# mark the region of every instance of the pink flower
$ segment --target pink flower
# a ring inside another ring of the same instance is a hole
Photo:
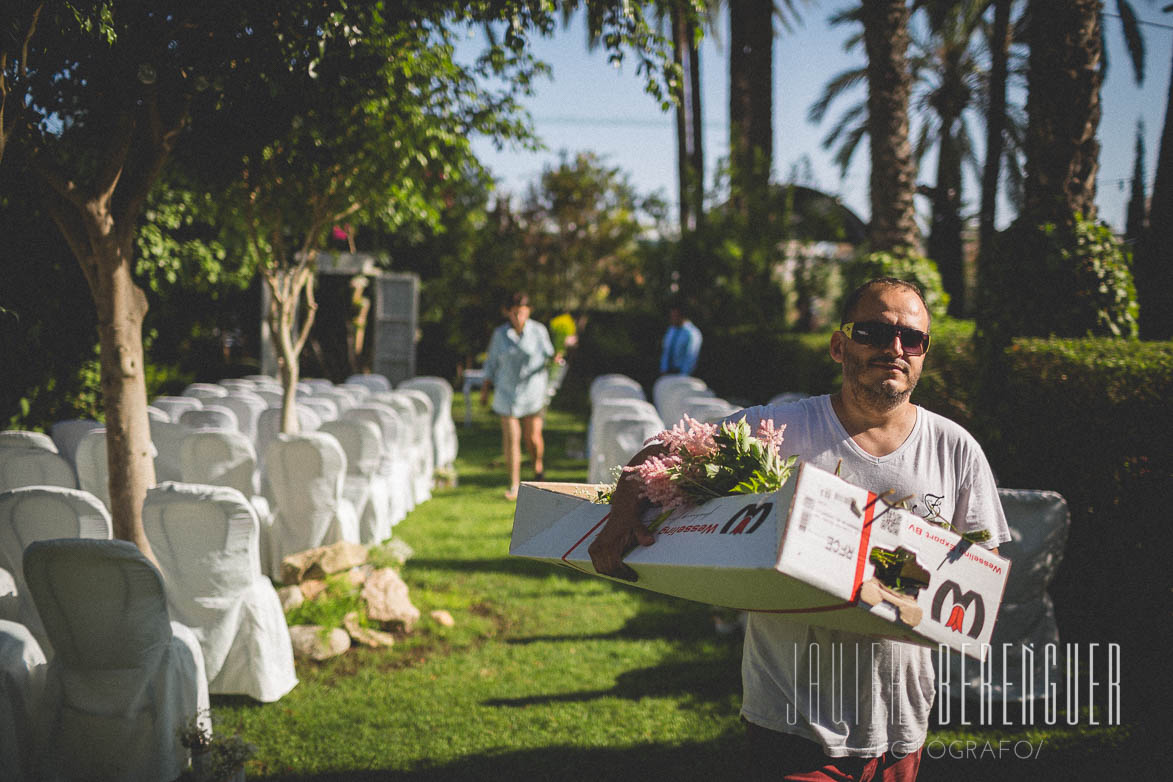
[[[772,419],[765,419],[759,423],[758,429],[756,433],[756,437],[765,443],[768,449],[775,454],[779,454],[781,445],[784,439],[783,435],[786,425],[776,428]]]
[[[673,471],[681,465],[681,458],[673,453],[662,457],[654,456],[636,466],[623,468],[625,472],[638,472],[641,484],[641,495],[652,503],[666,509],[682,507],[688,504],[688,499],[679,489],[672,479]]]
[[[670,452],[683,454],[702,459],[715,453],[717,449],[714,437],[719,428],[714,424],[704,424],[686,415],[672,429],[662,431],[647,442],[657,441],[667,446]]]

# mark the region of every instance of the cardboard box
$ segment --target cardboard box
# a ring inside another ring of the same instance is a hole
[[[809,464],[802,464],[780,492],[770,495],[742,495],[712,500],[696,509],[678,510],[659,526],[653,546],[635,548],[624,560],[640,576],[635,586],[708,604],[738,609],[789,614],[797,621],[933,646],[940,644],[982,660],[993,632],[1010,562],[904,510],[892,508],[874,494]],[[610,507],[591,502],[599,487],[586,484],[524,483],[519,492],[509,553],[595,574],[587,548],[607,519]],[[915,554],[916,571],[927,584],[915,597],[897,594],[879,584],[868,554],[877,547],[892,551],[902,548]]]

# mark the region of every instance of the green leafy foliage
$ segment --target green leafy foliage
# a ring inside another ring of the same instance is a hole
[[[1136,292],[1131,270],[1131,254],[1106,224],[1088,220],[1077,214],[1067,223],[1050,223],[1036,227],[1021,220],[996,237],[987,274],[980,327],[1002,348],[1015,336],[1053,336],[1065,337],[1110,336],[1134,339],[1138,334]]]
[[[931,315],[935,318],[944,316],[948,307],[949,295],[944,288],[937,266],[931,259],[913,252],[863,252],[850,262],[844,272],[844,296],[861,284],[876,277],[891,277],[915,282],[922,290]]]

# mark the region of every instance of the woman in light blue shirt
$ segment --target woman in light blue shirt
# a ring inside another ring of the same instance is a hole
[[[528,296],[523,293],[515,293],[504,312],[509,322],[498,327],[492,336],[484,369],[484,381],[481,392],[481,403],[486,404],[490,388],[495,389],[492,409],[501,417],[503,448],[509,471],[510,484],[505,498],[516,499],[520,478],[521,441],[533,456],[536,479],[544,479],[544,442],[542,436],[542,413],[547,401],[547,361],[556,355],[545,325],[529,319],[531,312]]]

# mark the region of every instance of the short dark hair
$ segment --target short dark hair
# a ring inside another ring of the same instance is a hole
[[[523,292],[515,292],[510,296],[505,305],[506,309],[511,309],[515,307],[530,306],[529,297],[527,293]]]
[[[845,298],[842,308],[840,326],[853,320],[853,313],[864,293],[873,286],[880,286],[899,287],[912,291],[917,295],[929,316],[931,321],[931,314],[921,288],[914,282],[891,277],[881,277],[871,279],[857,287]]]

